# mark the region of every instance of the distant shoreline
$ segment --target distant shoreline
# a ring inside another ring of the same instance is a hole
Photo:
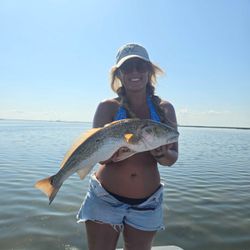
[[[74,121],[58,120],[42,120],[26,119],[10,119],[0,118],[0,121],[22,121],[26,122],[24,121],[31,122],[56,122],[61,123],[59,122],[66,123],[92,123],[88,121]]]
[[[177,125],[180,127],[184,127],[199,128],[208,128],[223,129],[237,129],[250,130],[250,127],[237,127],[221,126],[209,126],[203,125],[205,126],[201,125]]]
[[[246,130],[250,130],[250,127],[237,127],[223,126],[219,126],[201,125],[183,125],[179,124],[178,127],[196,128],[204,128],[221,129],[235,129]],[[71,123],[92,123],[89,121],[73,121],[55,120],[41,120],[23,119],[10,119],[0,118],[0,121],[21,121],[38,122],[54,122]]]

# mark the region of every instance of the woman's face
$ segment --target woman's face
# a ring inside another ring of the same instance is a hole
[[[123,85],[127,92],[130,91],[141,91],[145,89],[147,84],[149,80],[149,75],[150,67],[149,63],[141,59],[137,58],[133,58],[126,61],[119,67],[120,75],[119,77]]]

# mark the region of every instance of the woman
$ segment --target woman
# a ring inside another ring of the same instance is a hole
[[[116,249],[117,241],[121,232],[123,233],[124,241],[124,249],[129,250],[146,250],[151,249],[152,242],[155,235],[158,230],[164,229],[162,208],[163,186],[160,182],[160,175],[157,167],[157,163],[166,166],[170,166],[175,163],[178,157],[178,143],[173,143],[158,148],[149,152],[138,153],[120,162],[116,162],[116,157],[128,149],[122,148],[117,152],[108,160],[101,163],[96,173],[91,176],[90,187],[82,206],[78,214],[78,222],[86,222],[86,228],[88,239],[89,250],[112,250]],[[111,74],[111,87],[118,94],[117,98],[104,101],[99,104],[94,117],[93,127],[102,127],[106,124],[116,120],[135,117],[143,119],[151,119],[169,124],[176,127],[177,125],[174,108],[169,102],[161,100],[159,97],[154,95],[154,87],[157,75],[163,73],[161,69],[152,63],[145,48],[137,44],[127,44],[119,49],[116,59],[116,65],[112,67]]]

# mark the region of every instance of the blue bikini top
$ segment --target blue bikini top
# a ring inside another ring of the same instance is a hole
[[[156,111],[156,110],[152,101],[150,97],[151,96],[147,96],[146,100],[150,111],[150,118],[155,121],[160,122],[160,118]],[[115,116],[114,120],[119,120],[128,118],[127,117],[127,113],[126,109],[122,106],[120,106]]]

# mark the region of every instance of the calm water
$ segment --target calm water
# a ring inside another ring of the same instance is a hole
[[[155,245],[178,245],[187,250],[250,250],[250,130],[190,128],[180,128],[180,158],[173,168],[160,167],[162,181],[166,183],[164,208],[167,229],[159,233],[155,240]],[[48,206],[48,200],[40,191],[33,188],[35,181],[56,172],[65,153],[77,136],[92,125],[87,123],[37,122],[17,121],[0,121],[0,227],[0,250],[43,249],[87,249],[86,240],[86,233],[83,225],[76,223],[75,217],[88,186],[88,177],[83,181],[79,180],[78,176],[74,175],[65,182],[52,205]],[[122,246],[121,239],[118,247]]]

